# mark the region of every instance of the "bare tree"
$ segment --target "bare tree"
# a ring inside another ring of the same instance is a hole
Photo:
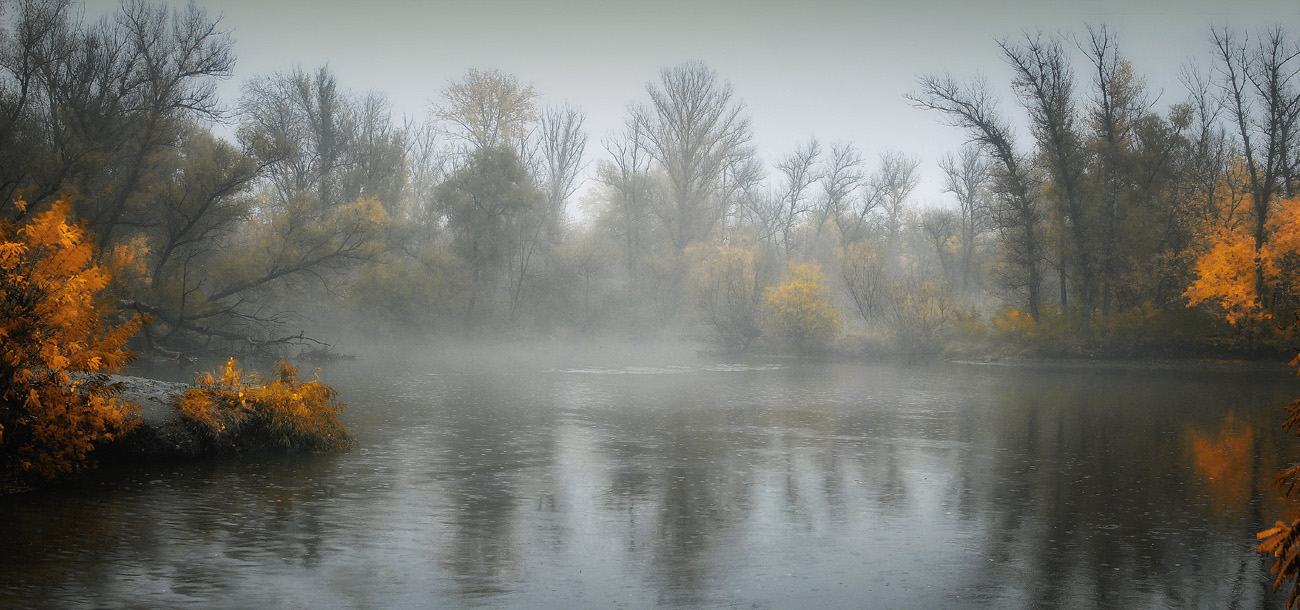
[[[1192,170],[1195,181],[1195,191],[1199,193],[1201,205],[1192,208],[1198,221],[1205,221],[1222,216],[1218,203],[1217,193],[1231,150],[1228,134],[1220,119],[1224,108],[1216,96],[1217,88],[1212,82],[1212,77],[1191,64],[1184,66],[1179,78],[1189,92],[1190,125],[1193,130],[1191,137],[1193,147]]]
[[[1126,182],[1126,155],[1132,148],[1135,125],[1148,109],[1144,84],[1134,73],[1131,64],[1120,55],[1114,32],[1103,26],[1099,28],[1088,27],[1089,39],[1080,47],[1093,66],[1093,99],[1088,118],[1093,132],[1094,167],[1093,178],[1097,195],[1100,216],[1097,235],[1099,284],[1102,314],[1109,314],[1118,277],[1123,240],[1121,220],[1126,211],[1123,195]]]
[[[350,202],[364,197],[379,200],[391,215],[400,213],[410,177],[408,161],[405,155],[409,148],[407,143],[408,133],[394,124],[392,117],[392,103],[386,95],[371,90],[350,102],[352,129],[346,152],[348,159],[341,180],[342,199]]]
[[[813,211],[815,201],[808,193],[809,187],[821,178],[815,169],[821,152],[820,143],[814,138],[781,159],[776,168],[783,178],[778,197],[779,207],[776,211],[776,221],[783,249],[788,259],[794,251],[793,241],[800,222],[809,212]]]
[[[560,106],[547,108],[541,115],[537,133],[543,166],[536,174],[551,206],[563,206],[580,186],[578,179],[584,164],[583,160],[588,136],[583,127],[587,115],[576,107],[566,104]]]
[[[1015,152],[1010,124],[997,111],[983,79],[979,78],[963,88],[952,76],[927,75],[918,79],[920,90],[906,95],[916,107],[940,111],[950,124],[964,129],[975,144],[997,163],[992,184],[996,204],[994,217],[996,225],[1002,236],[1003,255],[1012,273],[1004,274],[1003,279],[1009,288],[1024,291],[1030,316],[1037,321],[1040,313],[1041,266],[1043,258],[1042,213],[1035,182],[1023,159]]]
[[[14,19],[14,34],[0,41],[0,160],[0,194],[10,200],[20,188],[28,201],[37,205],[68,191],[82,194],[74,202],[76,215],[88,221],[101,247],[113,243],[123,228],[152,226],[156,220],[142,206],[160,155],[175,149],[190,123],[222,117],[213,80],[229,76],[234,60],[231,38],[201,9],[192,4],[176,10],[138,0],[127,0],[115,15],[89,25],[73,20],[70,1],[35,0],[19,4]]]
[[[738,230],[753,229],[755,233],[752,237],[771,243],[773,235],[773,222],[759,222],[754,210],[762,209],[768,218],[775,218],[775,199],[766,184],[767,168],[750,150],[746,149],[741,157],[728,165],[724,175],[721,202],[724,207],[724,224],[721,237],[723,242],[731,242],[735,237]]]
[[[689,243],[706,238],[720,221],[725,211],[719,196],[722,180],[728,166],[742,160],[751,136],[750,120],[744,113],[744,103],[734,99],[732,85],[719,80],[715,72],[698,61],[662,69],[658,85],[651,83],[646,86],[651,102],[649,107],[637,106],[632,108],[633,117],[645,139],[647,151],[666,174],[669,192],[662,205],[655,206],[654,211],[674,247],[681,252]]]
[[[946,208],[930,207],[921,211],[919,224],[921,230],[929,244],[934,250],[938,259],[945,281],[952,282],[952,265],[950,260],[949,245],[951,241],[957,234],[961,225],[961,218],[957,212]]]
[[[945,175],[944,190],[954,194],[958,200],[959,218],[960,259],[962,290],[969,291],[978,237],[988,228],[990,217],[988,195],[990,172],[989,163],[976,146],[963,146],[956,157],[950,154],[939,160],[939,164]]]
[[[597,172],[597,180],[610,187],[616,194],[615,210],[618,216],[618,230],[623,241],[626,268],[629,278],[635,278],[641,252],[644,247],[643,240],[647,238],[645,223],[649,219],[650,190],[649,167],[650,161],[644,135],[637,120],[629,120],[621,134],[609,134],[603,141],[603,146],[612,159],[612,163],[600,167]]]
[[[890,283],[886,265],[886,257],[878,242],[871,240],[860,240],[846,244],[841,261],[841,270],[845,285],[857,311],[864,321],[871,322],[882,320],[886,315],[890,298]]]
[[[1100,219],[1086,183],[1087,152],[1077,126],[1077,112],[1073,96],[1074,74],[1059,38],[1026,35],[1023,44],[1016,44],[1004,39],[998,43],[1015,74],[1013,89],[1030,115],[1031,129],[1051,179],[1049,197],[1055,204],[1056,216],[1063,225],[1064,240],[1058,242],[1061,298],[1062,305],[1067,304],[1067,274],[1073,271],[1080,308],[1081,333],[1086,337],[1091,333],[1090,321],[1097,290],[1096,240],[1101,232],[1093,227]]]
[[[735,150],[725,165],[717,197],[717,204],[723,213],[718,237],[724,242],[730,242],[737,237],[734,232],[742,227],[749,203],[753,195],[760,190],[767,177],[767,169],[754,153],[753,147],[745,146]]]
[[[533,206],[514,219],[516,236],[514,252],[509,260],[510,282],[510,313],[512,318],[517,318],[526,296],[528,284],[536,279],[536,259],[540,256],[544,259],[551,249],[561,242],[567,202],[579,186],[578,179],[582,167],[587,135],[583,128],[585,113],[568,104],[543,110],[529,148],[532,155],[531,173],[544,196],[542,205]]]
[[[842,240],[847,245],[866,239],[869,226],[868,222],[871,217],[881,206],[880,193],[870,188],[859,189],[859,196],[848,198],[847,205],[842,205],[840,214],[836,216],[836,221]]]
[[[884,214],[886,241],[892,248],[896,246],[902,225],[907,199],[919,183],[919,159],[899,152],[887,151],[880,154],[880,166],[872,173],[868,186],[871,194],[878,202]]]
[[[819,217],[814,223],[819,231],[828,220],[834,221],[839,227],[842,217],[847,213],[854,194],[861,188],[865,175],[862,168],[864,161],[853,143],[836,143],[831,145],[830,154],[821,173],[822,195],[822,203],[818,211]]]
[[[439,132],[431,122],[417,120],[407,117],[402,130],[406,135],[405,141],[406,145],[405,157],[408,165],[407,173],[409,177],[407,184],[408,191],[406,215],[421,228],[421,234],[415,243],[431,239],[441,220],[434,213],[437,208],[431,204],[436,188],[447,176],[450,171],[449,154],[439,138]]]
[[[342,189],[343,177],[348,161],[348,147],[355,128],[355,118],[349,111],[350,102],[339,89],[333,73],[324,66],[311,73],[299,69],[258,77],[246,82],[240,106],[240,139],[267,167],[266,177],[271,203],[281,207],[298,198],[310,195],[323,207],[334,207],[347,202]]]

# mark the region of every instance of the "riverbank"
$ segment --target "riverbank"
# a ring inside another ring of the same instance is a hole
[[[139,405],[139,418],[135,427],[130,432],[108,445],[98,448],[97,457],[104,459],[162,459],[196,457],[202,454],[202,441],[194,427],[188,424],[177,408],[180,398],[186,391],[195,387],[190,384],[123,375],[111,375],[111,383],[121,384],[122,389],[118,400]]]
[[[350,432],[337,419],[345,406],[336,401],[337,391],[317,380],[298,382],[297,369],[282,363],[276,375],[268,378],[255,373],[245,374],[231,359],[219,378],[205,373],[193,384],[124,375],[109,375],[108,382],[117,386],[119,401],[139,405],[136,415],[127,417],[132,424],[129,430],[110,439],[96,442],[88,465],[130,464],[134,462],[200,459],[230,454],[273,452],[283,453],[328,451],[350,447],[353,443]],[[0,477],[0,493],[23,491],[38,485],[28,474],[8,469]],[[182,398],[192,389],[201,391],[180,408]]]
[[[131,431],[109,442],[97,446],[92,458],[99,463],[125,462],[143,460],[159,460],[198,457],[201,453],[200,438],[192,426],[188,425],[176,407],[182,394],[195,385],[124,375],[109,375],[110,383],[121,385],[120,400],[138,405],[139,412]],[[30,491],[41,485],[24,480],[18,475],[0,475],[0,495]]]

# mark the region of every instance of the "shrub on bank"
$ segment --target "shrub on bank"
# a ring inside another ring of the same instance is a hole
[[[138,316],[117,327],[109,323],[109,308],[100,296],[109,283],[109,269],[95,262],[97,252],[84,226],[69,221],[70,203],[64,199],[22,223],[0,219],[0,337],[0,478],[53,478],[74,473],[89,464],[89,455],[97,444],[112,440],[131,429],[136,405],[119,401],[107,375],[127,363],[135,355],[123,347],[144,320]],[[120,267],[125,265],[132,254],[125,250],[114,253]],[[15,202],[20,215],[26,212],[25,202]]]
[[[177,408],[205,442],[217,451],[228,452],[265,448],[287,451],[322,451],[346,448],[354,444],[351,435],[338,419],[345,405],[337,402],[337,391],[317,379],[305,382],[298,381],[296,368],[282,361],[277,363],[278,377],[269,380],[256,373],[245,374],[232,357],[219,377],[211,373],[203,373],[195,382],[199,387],[186,391]]]
[[[788,266],[787,279],[785,283],[768,288],[763,292],[768,314],[766,322],[769,330],[768,334],[775,340],[800,351],[817,351],[826,347],[835,337],[842,325],[841,318],[832,301],[828,284],[819,266],[810,264],[797,264],[792,262]]]

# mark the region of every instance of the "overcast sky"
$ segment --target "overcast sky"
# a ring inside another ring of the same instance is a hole
[[[623,123],[628,102],[648,100],[644,87],[663,67],[700,59],[733,84],[752,116],[757,149],[768,164],[814,135],[825,143],[852,140],[873,160],[880,150],[898,150],[921,157],[924,182],[913,198],[919,203],[947,202],[938,185],[937,158],[965,141],[959,130],[942,125],[935,114],[912,108],[902,95],[914,89],[917,74],[948,71],[963,80],[984,71],[1007,114],[1022,120],[1009,88],[1010,78],[994,39],[1039,31],[1081,34],[1087,25],[1105,23],[1119,34],[1120,48],[1160,98],[1161,108],[1186,97],[1176,75],[1190,60],[1209,66],[1209,27],[1227,25],[1251,33],[1278,23],[1300,38],[1300,0],[1190,0],[1147,2],[1140,0],[1028,1],[892,1],[840,2],[566,0],[562,1],[376,0],[364,3],[329,0],[198,0],[232,32],[239,61],[234,78],[222,86],[226,101],[235,103],[242,83],[252,76],[301,67],[310,69],[328,63],[343,88],[382,91],[392,99],[396,113],[423,117],[443,86],[472,67],[502,69],[535,86],[546,103],[571,102],[588,113],[589,161],[605,156],[599,139]],[[90,17],[116,7],[116,2],[94,0],[87,6]]]

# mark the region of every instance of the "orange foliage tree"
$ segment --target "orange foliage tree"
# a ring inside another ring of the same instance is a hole
[[[1300,254],[1300,198],[1283,199],[1266,224],[1268,239],[1256,249],[1256,238],[1248,233],[1247,222],[1216,230],[1209,238],[1209,247],[1195,264],[1196,280],[1184,293],[1189,307],[1208,302],[1219,306],[1228,322],[1237,325],[1243,321],[1256,322],[1272,319],[1277,313],[1279,288],[1296,286],[1298,270],[1293,259]],[[1263,278],[1267,294],[1260,294],[1257,274]]]
[[[95,263],[95,248],[85,228],[68,221],[70,202],[61,199],[45,212],[32,216],[27,223],[0,222],[0,345],[0,466],[14,474],[33,474],[48,478],[68,474],[84,467],[95,442],[110,440],[133,425],[127,417],[137,410],[134,404],[120,402],[106,375],[127,363],[134,355],[123,346],[142,324],[140,316],[115,327],[105,321],[106,304],[99,297],[111,278],[107,268]],[[112,257],[119,264],[127,263],[132,253],[120,250]],[[18,209],[25,210],[26,202],[18,201]]]

